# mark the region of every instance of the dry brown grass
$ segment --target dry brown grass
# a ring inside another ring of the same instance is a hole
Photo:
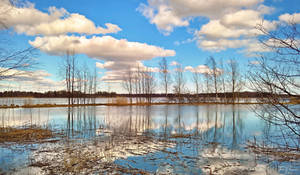
[[[300,104],[300,98],[291,98],[289,102],[291,104]]]
[[[173,134],[169,137],[172,138],[190,138],[194,136],[193,134],[188,134],[190,133],[186,134],[184,134],[180,133],[182,134],[178,133],[177,134]]]
[[[46,129],[35,127],[29,127],[27,128],[0,128],[0,143],[11,142],[33,142],[42,140],[46,139],[51,138],[54,136],[52,131],[48,129]]]
[[[128,99],[124,97],[118,97],[114,99],[113,100],[113,104],[121,105],[125,105],[128,104]]]
[[[276,160],[283,161],[299,160],[300,158],[300,154],[299,149],[283,148],[274,148],[263,146],[256,144],[252,143],[247,146],[247,148],[248,148],[255,153],[259,154],[270,155],[268,156],[273,156]]]

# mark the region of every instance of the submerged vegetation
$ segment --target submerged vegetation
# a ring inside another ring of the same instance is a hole
[[[263,155],[271,156],[275,159],[281,161],[296,161],[300,159],[300,149],[298,148],[290,148],[282,147],[284,148],[274,147],[270,147],[267,145],[262,145],[252,142],[251,141],[247,147],[252,151],[257,154],[265,154]]]
[[[67,147],[61,145],[57,145],[51,148],[46,148],[36,151],[33,156],[34,158],[30,166],[39,167],[43,169],[48,174],[62,174],[69,173],[73,174],[84,173],[118,173],[151,174],[145,170],[115,164],[114,161],[118,159],[125,159],[131,156],[139,156],[159,151],[167,147],[175,146],[171,143],[158,142],[147,136],[130,136],[116,135],[108,142],[102,142],[98,140],[95,140],[91,142],[86,142],[79,144],[75,142],[69,142]],[[51,152],[51,156],[46,158],[41,158],[50,154]],[[56,160],[54,162],[53,160],[55,156]]]
[[[50,129],[46,129],[39,127],[30,126],[30,127],[19,128],[5,127],[6,128],[0,127],[0,143],[14,142],[19,144],[20,143],[36,143],[42,141],[46,141],[44,140],[52,138],[56,135]]]

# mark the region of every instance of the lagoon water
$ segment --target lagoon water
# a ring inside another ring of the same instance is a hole
[[[175,174],[263,174],[300,174],[300,161],[276,160],[271,156],[257,154],[248,149],[249,142],[254,142],[267,144],[278,140],[277,133],[282,129],[268,123],[259,117],[252,111],[253,105],[153,105],[151,106],[104,106],[61,108],[32,108],[0,109],[0,127],[9,127],[39,126],[48,128],[60,134],[57,138],[58,142],[50,142],[23,144],[6,144],[0,145],[0,174],[6,172],[24,174],[61,174],[66,172],[96,174],[124,173]]]

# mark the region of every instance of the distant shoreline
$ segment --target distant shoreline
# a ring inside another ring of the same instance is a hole
[[[172,102],[174,103],[162,102],[157,102],[155,103],[130,103],[125,104],[111,103],[105,103],[85,104],[75,104],[71,105],[67,104],[43,104],[23,105],[2,105],[1,104],[0,109],[13,108],[47,108],[66,107],[73,107],[92,106],[143,106],[162,105],[254,105],[263,104],[267,104],[269,103],[255,102],[239,102],[235,103],[229,102],[209,102],[189,103],[185,103],[179,102],[181,103]],[[283,103],[286,104],[295,104],[293,103]]]
[[[265,92],[252,92],[246,91],[231,93],[232,92],[218,93],[201,93],[197,94],[191,93],[177,94],[171,93],[165,94],[161,93],[145,94],[123,94],[121,93],[119,94],[115,92],[98,92],[94,94],[85,94],[77,92],[75,92],[72,94],[65,91],[50,91],[42,93],[40,92],[13,91],[3,91],[5,92],[0,92],[0,98],[114,98],[118,97],[139,98],[149,98],[147,97],[156,98],[175,98],[179,97],[194,98],[213,98],[217,97],[220,98],[230,98],[234,97],[237,98],[263,98],[271,96],[273,96],[273,94]],[[277,97],[284,98],[289,98],[289,96],[285,94],[276,94]],[[298,98],[300,98],[300,95],[298,95]]]

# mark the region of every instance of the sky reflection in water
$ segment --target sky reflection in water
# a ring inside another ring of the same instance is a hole
[[[217,173],[222,173],[222,168],[229,171],[234,171],[223,165],[225,160],[230,163],[236,163],[231,160],[238,160],[240,168],[248,170],[261,168],[264,172],[267,167],[255,154],[249,152],[245,147],[248,140],[253,140],[254,136],[257,141],[261,141],[279,128],[272,127],[267,123],[258,117],[245,105],[206,105],[199,106],[187,105],[155,105],[153,106],[108,106],[69,108],[46,108],[24,109],[1,109],[1,126],[21,127],[25,125],[31,125],[46,126],[57,131],[64,132],[67,137],[66,140],[85,142],[97,140],[107,142],[116,136],[136,137],[143,136],[151,136],[157,140],[175,143],[172,146],[168,145],[162,150],[153,151],[146,154],[122,156],[114,159],[114,163],[124,167],[141,169],[153,173],[157,172],[174,173],[198,174],[202,172],[208,173],[215,168]],[[5,171],[10,167],[19,166],[15,160],[22,159],[26,166],[26,158],[21,157],[31,156],[30,149],[26,145],[23,154],[8,148],[0,148],[0,152],[1,156],[0,160],[1,164],[0,168]],[[299,164],[294,165],[288,162],[278,162],[274,161],[269,164],[271,171],[278,171],[285,174],[288,166],[290,172],[299,172]],[[60,145],[66,142],[59,142]],[[40,146],[33,146],[37,149]],[[10,157],[6,157],[9,153]]]

